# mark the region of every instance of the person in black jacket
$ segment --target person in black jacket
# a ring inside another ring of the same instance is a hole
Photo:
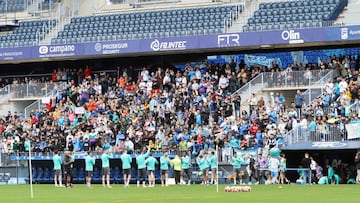
[[[70,151],[66,151],[65,154],[63,162],[63,167],[65,172],[66,182],[66,186],[67,188],[71,188],[74,186],[72,185],[73,173],[72,171],[74,160],[71,156]]]
[[[256,183],[257,181],[258,183],[258,174],[255,172],[257,172],[256,161],[251,153],[249,156],[249,182],[251,182],[254,177]]]
[[[307,179],[309,178],[308,183],[311,183],[311,169],[310,171],[311,160],[308,153],[305,153],[304,157],[301,162],[301,165],[304,171],[303,170],[303,175],[305,183],[307,183]]]
[[[360,184],[360,152],[357,152],[355,158],[355,166],[357,170],[357,174],[356,181],[357,184]]]

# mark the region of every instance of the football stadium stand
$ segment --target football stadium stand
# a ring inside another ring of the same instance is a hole
[[[237,18],[239,14],[242,10],[242,6],[223,6],[219,7],[206,7],[200,8],[178,9],[155,11],[127,13],[108,15],[77,17],[71,19],[71,23],[66,25],[64,31],[59,32],[57,37],[52,40],[52,44],[63,43],[85,42],[96,41],[101,41],[144,38],[167,37],[223,33],[226,26],[230,26],[233,20]]]
[[[56,20],[54,19],[51,19],[47,20],[24,21],[20,22],[18,27],[14,28],[14,29],[11,34],[4,35],[0,36],[0,46],[1,48],[8,47],[16,47],[29,46],[33,46],[37,45],[40,40],[44,39],[45,35],[50,31],[52,27],[56,25]]]
[[[334,22],[347,4],[349,2],[346,0],[323,0],[315,1],[305,0],[303,1],[293,1],[279,2],[261,3],[259,6],[259,10],[255,11],[253,17],[248,19],[248,24],[243,27],[243,31],[250,31],[273,30],[295,28],[320,27],[325,26],[332,26],[328,23]]]
[[[123,181],[119,157],[121,151],[128,149],[133,157],[147,145],[155,152],[156,159],[165,151],[169,151],[171,157],[178,153],[188,152],[192,159],[193,171],[197,171],[196,157],[206,151],[212,151],[219,147],[219,161],[226,166],[234,152],[253,154],[255,159],[258,152],[269,154],[269,149],[276,147],[286,150],[311,150],[330,146],[336,149],[359,150],[360,136],[357,132],[360,121],[360,77],[359,73],[360,63],[359,49],[355,47],[332,50],[312,50],[301,53],[285,52],[280,53],[269,45],[267,53],[238,54],[222,56],[200,62],[189,62],[184,59],[182,65],[149,64],[145,59],[141,67],[119,68],[109,71],[103,71],[106,65],[88,60],[101,71],[96,72],[87,66],[74,65],[66,68],[60,61],[45,74],[38,77],[27,75],[1,79],[0,104],[0,165],[10,165],[15,161],[27,161],[27,153],[32,152],[37,161],[32,169],[34,183],[52,183],[54,174],[51,165],[51,157],[54,151],[72,150],[76,159],[74,166],[74,182],[83,183],[85,176],[83,160],[87,150],[92,150],[98,159],[103,149],[109,150],[115,155],[112,161],[111,180],[115,184]],[[36,59],[50,60],[54,57],[71,56],[70,60],[77,60],[76,53],[91,47],[90,55],[96,52],[100,61],[104,41],[138,40],[214,34],[216,45],[214,52],[230,51],[220,45],[230,45],[231,51],[240,51],[244,39],[239,34],[229,35],[216,35],[226,33],[235,23],[239,24],[243,20],[247,23],[241,25],[242,33],[276,30],[290,33],[289,29],[332,26],[348,4],[348,0],[248,1],[199,1],[199,6],[181,6],[181,0],[142,0],[132,1],[118,0],[98,1],[107,4],[103,7],[92,10],[76,7],[71,1],[45,0],[33,1],[16,0],[12,1],[0,1],[0,13],[25,13],[33,16],[27,20],[14,21],[11,29],[0,33],[0,48],[11,48],[33,46]],[[341,40],[352,39],[359,32],[347,28],[341,29]],[[101,163],[97,160],[93,178],[95,183],[101,183]],[[307,44],[306,31],[297,34],[302,44]],[[291,52],[294,48],[289,40],[279,39]],[[11,175],[0,171],[0,179],[7,183]],[[226,182],[228,173],[221,170],[221,182]],[[322,33],[340,35],[335,29]],[[122,66],[120,60],[114,60],[113,66]],[[251,12],[251,17],[245,20],[244,12]],[[156,9],[148,9],[165,4],[174,4]],[[112,8],[129,7],[120,11],[106,9]],[[192,173],[193,180],[202,178],[196,173]],[[133,183],[137,172],[133,166]],[[23,48],[18,52],[9,53],[22,55]],[[259,5],[253,11],[249,5]],[[75,55],[61,55],[68,51]],[[155,176],[159,181],[159,169]],[[110,54],[105,57],[118,57]]]
[[[31,1],[17,0],[14,0],[10,1],[0,1],[0,13],[15,12],[19,12],[24,11],[27,6],[30,2]]]

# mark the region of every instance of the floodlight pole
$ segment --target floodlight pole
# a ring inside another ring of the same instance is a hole
[[[29,173],[30,179],[29,177],[30,183],[30,192],[32,200],[34,198],[33,189],[33,182],[32,169],[32,165],[31,150],[31,142],[30,140],[29,153]]]

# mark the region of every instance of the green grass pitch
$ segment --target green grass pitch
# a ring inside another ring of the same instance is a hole
[[[34,185],[34,199],[30,199],[30,189],[29,185],[0,185],[0,202],[13,203],[29,203],[33,202],[40,203],[132,203],[146,202],[167,203],[171,202],[186,203],[226,203],[239,202],[250,203],[248,202],[265,203],[306,203],[310,202],[327,203],[356,203],[360,202],[360,189],[359,185],[285,185],[281,186],[277,185],[252,185],[252,192],[243,193],[228,193],[224,192],[225,185],[219,185],[219,193],[216,192],[216,186],[191,185],[189,186],[181,185],[165,187],[158,185],[154,188],[137,188],[136,185],[130,185],[130,188],[123,188],[123,185],[114,185],[110,189],[104,188],[100,185],[93,185],[93,188],[88,188],[84,185],[75,185],[74,189],[59,188],[55,188],[54,185]]]

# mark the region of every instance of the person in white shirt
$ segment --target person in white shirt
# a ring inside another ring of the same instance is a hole
[[[187,86],[187,79],[185,75],[183,75],[182,80],[182,84],[183,86]]]
[[[348,86],[348,83],[344,80],[346,79],[342,79],[342,80],[339,84],[340,92],[345,92]]]
[[[272,181],[274,183],[278,183],[279,170],[280,162],[278,158],[274,157],[270,157],[268,164],[269,162],[269,169],[271,173]]]
[[[314,161],[313,157],[310,157],[311,161],[310,167],[311,171],[312,180],[315,181],[317,180],[316,175],[316,168],[317,164],[315,160]]]
[[[325,83],[325,87],[324,87],[326,92],[330,95],[332,95],[334,87],[334,85],[331,80],[330,78],[326,84]]]
[[[140,74],[141,74],[142,79],[145,83],[146,82],[148,81],[150,76],[149,73],[149,71],[145,68],[147,67],[144,67]]]
[[[306,138],[306,131],[308,126],[308,122],[306,118],[303,116],[301,116],[300,123],[300,127],[301,137],[302,135],[305,140]]]
[[[219,87],[222,89],[224,89],[228,87],[228,83],[229,83],[227,78],[225,77],[223,76],[225,75],[221,75],[220,79],[219,80]]]
[[[143,91],[147,90],[146,89],[146,84],[147,84],[144,80],[140,80],[142,81],[139,83],[139,89]]]
[[[202,76],[201,72],[198,67],[195,72],[195,75],[197,80],[201,80]]]
[[[147,93],[150,94],[152,90],[153,86],[153,83],[150,79],[146,84]]]
[[[248,102],[250,106],[254,106],[257,105],[257,99],[255,95],[255,93],[253,93],[250,97],[248,101]]]
[[[305,82],[304,80],[305,85],[309,84],[310,80],[311,82],[312,77],[312,73],[309,68],[307,68],[304,74],[304,78]]]

